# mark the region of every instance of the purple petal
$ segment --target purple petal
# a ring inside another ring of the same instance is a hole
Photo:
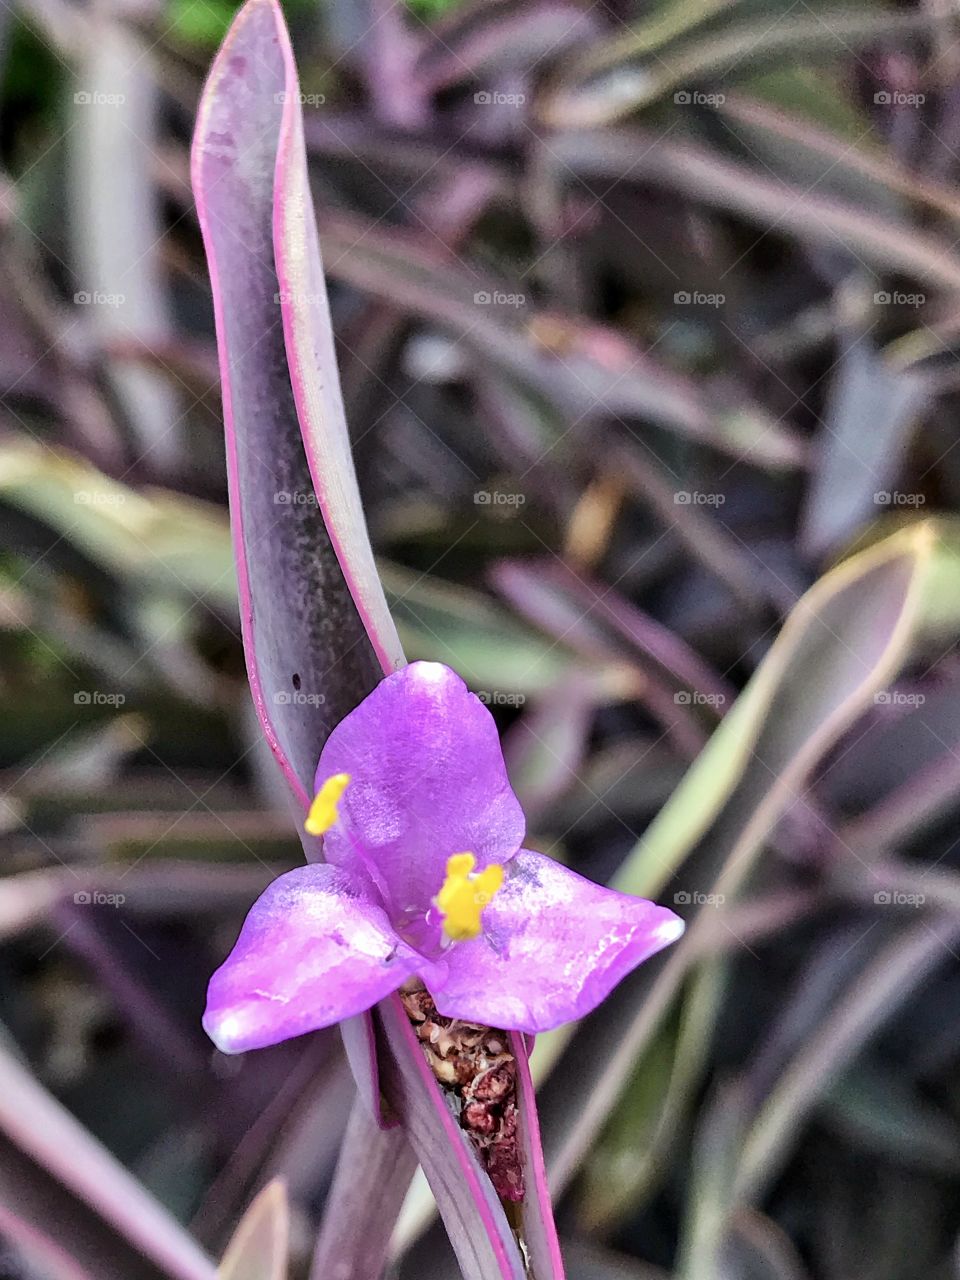
[[[365,897],[359,883],[340,869],[317,864],[300,867],[274,880],[250,910],[234,949],[210,981],[204,1027],[222,1052],[236,1053],[273,1044],[334,1023],[364,1011],[400,986],[417,968],[421,958],[397,938],[382,908]]]
[[[334,773],[347,772],[352,779],[340,804],[341,820],[325,836],[324,853],[328,862],[359,873],[357,849],[361,850],[382,888],[393,916],[410,911],[422,915],[441,886],[450,854],[467,851],[474,853],[478,868],[510,859],[521,846],[525,826],[521,807],[509,785],[495,723],[488,710],[453,671],[439,663],[415,662],[390,676],[333,730],[323,749],[317,772],[318,785]]]
[[[442,1015],[533,1033],[547,1030],[589,1014],[630,971],[681,935],[684,923],[670,910],[642,899],[598,886],[543,855],[523,850],[513,859],[504,885],[483,913],[483,935],[468,942],[456,944],[424,977]]]

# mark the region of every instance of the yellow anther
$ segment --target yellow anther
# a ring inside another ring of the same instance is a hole
[[[477,936],[481,930],[481,913],[502,885],[504,874],[502,864],[492,864],[476,875],[472,874],[476,859],[472,853],[453,854],[448,860],[445,880],[434,901],[443,918],[443,931],[451,941],[463,941]]]
[[[311,804],[305,823],[307,833],[316,836],[324,835],[338,819],[338,804],[350,780],[350,774],[340,773],[329,777],[323,784]]]

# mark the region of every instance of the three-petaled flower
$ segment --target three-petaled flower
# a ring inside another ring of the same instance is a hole
[[[239,1052],[279,1042],[363,1012],[413,978],[422,979],[442,1016],[534,1034],[590,1013],[628,972],[683,933],[683,921],[664,907],[593,884],[550,858],[521,848],[525,827],[521,807],[509,784],[493,717],[453,671],[439,663],[415,662],[388,677],[333,730],[323,749],[317,771],[317,793],[306,828],[324,836],[324,863],[301,867],[275,879],[253,906],[232,952],[211,980],[204,1026],[224,1052]]]

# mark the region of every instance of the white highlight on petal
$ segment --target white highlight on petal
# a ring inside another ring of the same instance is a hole
[[[215,1042],[220,1050],[225,1053],[235,1053],[234,1045],[239,1041],[243,1031],[243,1020],[239,1015],[231,1014],[222,1019],[215,1027]]]
[[[417,679],[430,684],[439,684],[445,682],[449,675],[449,670],[442,664],[435,662],[421,660],[410,664],[409,671]]]
[[[665,944],[670,943],[678,939],[685,931],[686,926],[684,921],[679,918],[666,920],[656,927],[654,933],[657,938],[663,940]]]

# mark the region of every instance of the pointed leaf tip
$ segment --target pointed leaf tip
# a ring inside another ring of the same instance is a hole
[[[288,1272],[290,1223],[288,1199],[285,1184],[276,1178],[260,1191],[246,1211],[231,1240],[217,1271],[217,1280],[287,1280]],[[251,0],[252,3],[265,3],[269,0]]]

